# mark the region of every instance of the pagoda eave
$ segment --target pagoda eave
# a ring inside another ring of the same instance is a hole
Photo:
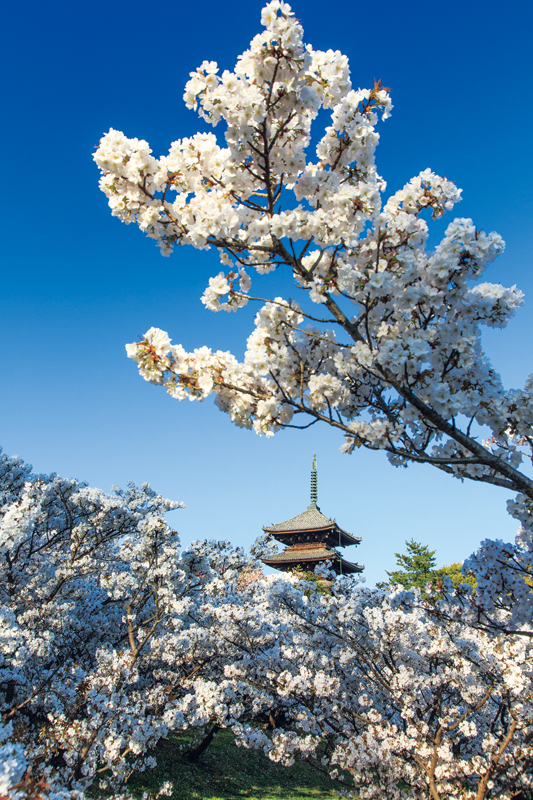
[[[312,535],[329,534],[328,539],[331,539],[331,546],[348,546],[354,544],[360,544],[362,537],[357,537],[345,531],[335,524],[321,527],[297,528],[289,528],[280,530],[275,526],[263,526],[263,531],[283,543],[292,539],[299,538],[306,535]]]
[[[276,557],[262,560],[265,565],[283,571],[289,571],[298,567],[312,571],[318,563],[331,561],[331,567],[338,575],[359,573],[364,570],[364,566],[352,563],[345,560],[336,553],[308,554],[304,552],[297,552],[289,553],[285,552]]]

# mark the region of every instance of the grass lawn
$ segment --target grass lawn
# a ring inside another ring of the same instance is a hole
[[[215,737],[213,741],[196,763],[191,763],[182,755],[180,745],[186,744],[186,738],[170,738],[160,743],[155,753],[158,764],[155,770],[132,776],[127,787],[140,797],[145,790],[154,796],[163,782],[170,779],[174,785],[174,791],[170,800],[231,800],[235,798],[246,798],[254,800],[333,800],[337,798],[336,788],[341,787],[306,763],[295,763],[290,769],[272,762],[260,751],[235,747],[232,731],[222,730]]]

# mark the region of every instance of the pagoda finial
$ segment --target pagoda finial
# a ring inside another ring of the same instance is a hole
[[[317,509],[317,475],[316,454],[314,454],[313,459],[311,475],[311,503],[308,509]]]

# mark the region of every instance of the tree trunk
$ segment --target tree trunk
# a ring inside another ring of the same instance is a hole
[[[211,743],[216,733],[220,730],[220,726],[215,723],[211,729],[205,737],[196,748],[190,750],[185,753],[187,759],[191,762],[196,762],[198,759]]]

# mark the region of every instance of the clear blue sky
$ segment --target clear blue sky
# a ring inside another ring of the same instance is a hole
[[[149,141],[156,155],[166,152],[171,141],[198,130],[196,114],[185,109],[181,96],[189,72],[207,58],[229,69],[260,27],[260,0],[234,0],[231,4],[85,0],[43,3],[7,3],[3,13],[3,170],[1,443],[8,454],[18,453],[40,471],[56,471],[101,487],[147,480],[162,493],[187,504],[171,518],[186,543],[198,537],[229,538],[234,544],[249,544],[265,525],[297,514],[308,504],[310,464],[316,450],[319,467],[319,505],[345,528],[364,538],[357,552],[345,554],[364,563],[369,583],[382,579],[407,537],[435,547],[440,564],[465,558],[483,537],[511,539],[517,525],[506,515],[504,490],[458,482],[426,466],[395,471],[381,454],[358,453],[348,458],[337,451],[343,440],[333,430],[285,431],[268,440],[236,428],[209,403],[178,403],[140,379],[123,348],[154,324],[190,349],[203,344],[242,353],[254,311],[213,315],[198,300],[209,276],[218,272],[217,255],[183,248],[168,260],[136,229],[111,218],[90,156],[102,133],[112,127]],[[533,367],[531,351],[533,279],[531,275],[532,169],[531,53],[532,5],[524,2],[398,2],[335,4],[300,0],[292,5],[305,26],[306,40],[321,49],[339,49],[349,56],[354,86],[371,86],[376,78],[393,89],[394,114],[382,127],[376,161],[392,192],[428,166],[464,188],[458,215],[471,216],[480,228],[501,232],[508,250],[491,268],[488,279],[523,288],[528,302],[506,331],[489,332],[486,348],[509,386],[520,386]],[[262,293],[276,294],[275,279],[264,278]]]

